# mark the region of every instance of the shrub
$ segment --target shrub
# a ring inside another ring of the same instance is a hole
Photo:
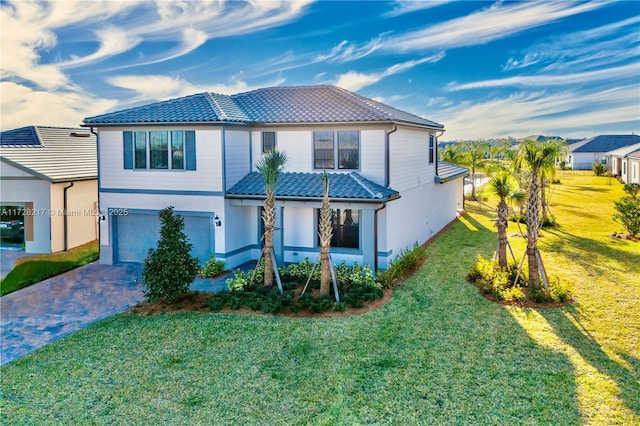
[[[613,218],[621,223],[632,237],[640,233],[640,199],[624,198],[614,202],[616,213],[614,213]]]
[[[426,249],[416,242],[412,249],[404,248],[399,254],[390,264],[389,268],[385,271],[378,272],[378,282],[380,282],[384,288],[389,288],[396,284],[398,280],[405,276],[406,274],[419,265],[419,264],[426,256]]]
[[[597,176],[601,176],[605,175],[606,171],[606,166],[603,164],[599,162],[597,162],[593,164],[592,169],[596,177]]]
[[[520,277],[517,285],[514,284],[517,273],[517,268],[515,264],[510,264],[506,270],[501,269],[496,260],[488,260],[479,255],[479,258],[467,275],[467,280],[477,286],[483,294],[492,294],[496,300],[523,302],[530,300],[539,303],[563,303],[569,301],[571,297],[571,293],[567,284],[561,282],[558,278],[550,280],[548,289],[541,288],[539,289],[529,288],[527,284],[528,282],[525,270],[521,271]]]
[[[159,215],[161,223],[160,238],[155,249],[150,248],[145,259],[142,274],[144,288],[144,294],[147,300],[152,301],[164,300],[168,303],[172,303],[188,292],[189,287],[198,273],[199,267],[198,259],[190,255],[191,245],[183,231],[184,227],[184,219],[173,214],[173,207],[168,207],[160,211]]]
[[[636,199],[640,193],[640,183],[625,183],[623,189],[628,195],[631,199]]]
[[[250,284],[251,275],[254,272],[244,272],[239,269],[233,270],[233,277],[229,278],[225,281],[227,286],[230,291],[240,291]]]
[[[215,255],[211,255],[209,259],[200,270],[199,274],[204,277],[214,277],[220,275],[224,271],[225,263],[224,261],[220,261],[215,259]]]

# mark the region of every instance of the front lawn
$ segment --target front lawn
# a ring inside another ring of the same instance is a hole
[[[2,417],[7,424],[394,424],[639,424],[640,414],[640,243],[610,238],[611,233],[621,228],[612,220],[613,200],[623,196],[621,185],[614,180],[561,172],[552,201],[552,212],[562,227],[544,231],[539,245],[549,274],[571,282],[576,302],[568,307],[543,310],[505,306],[486,300],[464,277],[479,254],[489,258],[496,245],[494,201],[466,203],[469,213],[427,248],[427,261],[382,308],[358,316],[320,319],[212,313],[188,313],[147,316],[121,315],[99,322],[2,368]],[[524,241],[512,238],[517,257],[521,255]],[[511,223],[509,233],[518,229]]]
[[[72,249],[66,252],[61,252],[50,254],[34,255],[19,259],[13,268],[0,283],[0,295],[4,295],[20,289],[75,268],[92,262],[98,259],[99,253],[98,242],[92,242]]]

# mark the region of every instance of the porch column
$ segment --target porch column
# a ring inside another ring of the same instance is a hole
[[[361,228],[362,232],[361,239],[363,257],[362,260],[363,264],[369,265],[372,269],[375,268],[375,258],[376,254],[375,250],[376,246],[375,241],[376,232],[375,227],[375,214],[374,210],[361,210]]]

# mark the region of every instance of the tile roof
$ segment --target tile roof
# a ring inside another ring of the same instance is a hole
[[[632,152],[631,152],[626,155],[629,158],[640,159],[640,149],[637,150]]]
[[[638,142],[638,143],[607,152],[607,155],[620,157],[624,157],[631,153],[636,152],[634,151],[640,150],[640,142]]]
[[[209,123],[220,122],[284,124],[309,123],[396,122],[441,129],[443,125],[423,118],[334,86],[322,85],[318,86],[298,86],[265,88],[229,96],[215,93],[203,93],[92,117],[85,118],[83,126],[100,125],[163,123]]]
[[[34,126],[24,127],[0,133],[0,146],[5,147],[15,147],[30,146],[32,147],[41,146],[41,142],[37,134]]]
[[[334,201],[341,200],[368,202],[379,202],[388,201],[399,197],[399,192],[375,183],[354,172],[350,173],[329,173],[329,195]],[[282,172],[279,177],[275,194],[277,199],[316,199],[320,200],[323,196],[322,173]],[[264,179],[259,172],[251,172],[245,176],[227,192],[226,198],[245,198],[261,199],[265,197]]]
[[[66,128],[35,126],[29,126],[0,133],[0,138],[3,142],[0,146],[0,159],[5,162],[36,176],[51,182],[59,182],[75,180],[97,179],[97,148],[96,137],[86,129]],[[25,136],[24,143],[21,143],[20,135]],[[13,141],[10,145],[5,141]]]
[[[435,178],[435,183],[445,183],[454,179],[468,176],[470,172],[467,168],[449,163],[442,161],[438,161],[437,166],[437,172]]]
[[[570,152],[607,152],[627,146],[640,143],[640,135],[600,135],[587,140],[579,146]]]

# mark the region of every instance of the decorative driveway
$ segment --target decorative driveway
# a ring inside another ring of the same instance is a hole
[[[144,300],[141,278],[142,264],[130,263],[115,265],[105,265],[94,262],[9,294],[0,298],[0,366],[11,362],[31,352],[80,329],[96,321],[122,312]],[[227,290],[226,280],[232,273],[228,272],[216,278],[196,278],[190,287],[193,291],[216,292]],[[249,262],[238,268],[248,271],[254,268],[256,262]]]
[[[28,353],[82,328],[95,321],[121,312],[143,300],[143,291],[140,278],[142,264],[103,265],[95,262],[62,274],[0,298],[0,310],[1,346],[0,365],[4,365],[15,360]]]

